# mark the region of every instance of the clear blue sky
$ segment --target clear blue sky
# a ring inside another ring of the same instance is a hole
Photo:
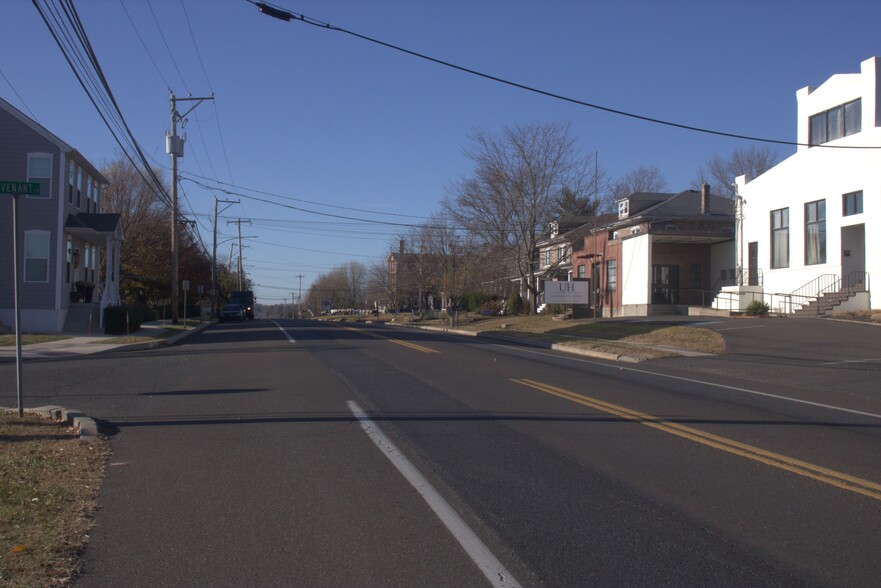
[[[340,32],[268,18],[244,0],[74,0],[96,54],[135,137],[158,166],[170,167],[163,136],[169,128],[169,86],[179,96],[216,94],[216,104],[201,104],[188,118],[186,155],[180,162],[182,171],[242,186],[246,194],[316,211],[363,219],[413,223],[435,211],[452,181],[469,174],[472,166],[463,153],[475,128],[498,132],[503,126],[541,121],[567,123],[584,153],[598,152],[600,164],[612,179],[642,165],[657,165],[674,191],[689,188],[699,166],[714,154],[725,155],[750,143],[654,125],[524,92],[383,48]],[[654,118],[745,135],[795,141],[797,88],[819,85],[834,73],[857,72],[862,60],[881,53],[881,1],[700,0],[584,1],[452,0],[277,0],[275,4],[324,22],[462,66],[569,97]],[[242,233],[255,236],[243,257],[261,302],[277,303],[298,289],[300,273],[304,291],[318,274],[353,259],[367,264],[383,259],[402,228],[330,218],[241,197],[220,219],[221,241],[236,234],[229,220],[252,219]],[[117,145],[83,92],[31,1],[0,0],[3,46],[0,56],[0,94],[100,166],[117,157]],[[183,208],[197,218],[209,248],[213,196],[228,197],[185,180]],[[253,190],[329,205],[323,206],[262,195]],[[775,147],[783,160],[794,148]],[[219,248],[228,257],[229,242]]]

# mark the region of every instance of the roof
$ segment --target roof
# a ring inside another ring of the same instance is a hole
[[[72,157],[88,169],[89,175],[96,179],[103,185],[108,185],[109,181],[94,166],[91,162],[75,149],[34,120],[23,113],[0,96],[0,108],[6,111],[23,124],[52,143],[56,145],[61,152],[74,155]]]
[[[81,235],[90,234],[111,234],[119,232],[121,237],[121,231],[120,214],[114,213],[79,213],[75,215],[71,214],[67,217],[64,229],[73,234],[77,234]]]
[[[694,190],[686,190],[675,194],[669,193],[636,193],[629,198],[630,206],[628,220],[639,218],[675,217],[679,218],[699,216],[733,217],[734,211],[734,201],[728,197],[710,194],[709,212],[701,212],[701,192]],[[634,201],[637,205],[634,209]]]

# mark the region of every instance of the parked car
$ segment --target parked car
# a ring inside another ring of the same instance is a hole
[[[229,320],[235,320],[241,322],[245,320],[245,308],[240,304],[228,304],[221,308],[219,316],[221,322]]]

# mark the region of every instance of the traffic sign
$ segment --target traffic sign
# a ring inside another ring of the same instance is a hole
[[[40,195],[40,183],[30,182],[4,181],[0,180],[0,193],[5,194],[31,195],[36,196]]]

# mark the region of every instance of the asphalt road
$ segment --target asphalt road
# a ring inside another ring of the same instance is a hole
[[[881,573],[881,397],[876,391],[881,357],[881,328],[816,321],[708,321],[728,339],[730,353],[716,358],[683,358],[631,365],[574,357],[533,348],[387,327],[261,321],[214,326],[167,349],[25,364],[28,405],[55,403],[84,410],[112,434],[113,451],[80,586],[315,586],[644,585],[811,585],[876,586]],[[14,397],[14,366],[0,365],[0,405]]]

